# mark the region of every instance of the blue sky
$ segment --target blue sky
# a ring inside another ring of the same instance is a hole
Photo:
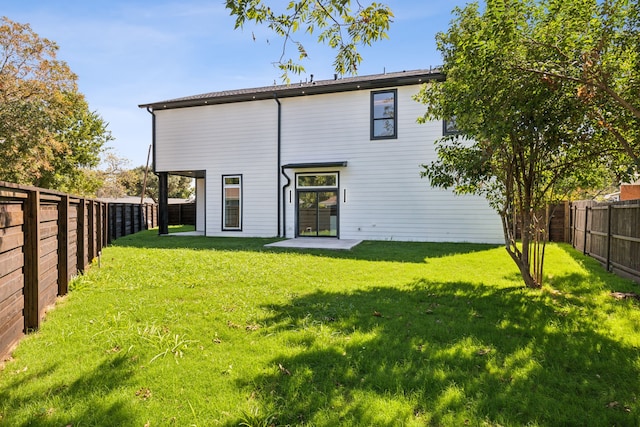
[[[86,97],[92,110],[97,111],[108,123],[115,140],[109,144],[118,156],[129,159],[131,168],[144,164],[151,139],[151,119],[147,111],[137,108],[138,104],[215,91],[265,86],[280,82],[280,72],[272,63],[280,58],[283,43],[264,27],[247,26],[242,30],[234,30],[234,19],[224,7],[224,0],[0,0],[0,15],[21,23],[29,23],[35,32],[59,44],[58,58],[64,60],[79,77],[79,89]],[[440,65],[441,58],[435,47],[435,33],[447,30],[452,17],[451,10],[457,5],[464,5],[467,1],[381,0],[393,9],[395,17],[387,40],[361,50],[364,60],[358,75],[425,68]],[[333,51],[301,38],[310,56],[304,64],[308,74],[292,78],[292,82],[306,79],[313,73],[315,81],[333,77]],[[272,4],[286,4],[286,0],[271,0]],[[289,49],[290,56],[296,51]]]

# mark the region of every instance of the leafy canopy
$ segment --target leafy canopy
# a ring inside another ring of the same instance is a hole
[[[146,166],[140,166],[131,168],[128,160],[118,156],[112,152],[107,152],[103,161],[104,165],[102,169],[95,172],[102,184],[96,193],[98,197],[105,198],[118,198],[126,196],[134,196],[141,197],[144,188],[144,197],[151,197],[156,203],[158,200],[158,177],[149,170],[145,187],[144,182]],[[187,199],[192,195],[194,190],[192,178],[176,175],[169,175],[168,182],[168,197],[173,198],[180,198]]]
[[[531,0],[489,0],[483,13],[475,3],[454,11],[455,17],[448,31],[437,35],[438,50],[442,51],[446,81],[425,86],[417,98],[427,106],[424,120],[454,118],[460,133],[445,137],[437,143],[438,160],[424,166],[424,174],[435,187],[453,188],[456,192],[476,194],[486,197],[502,219],[506,249],[520,270],[526,284],[531,287],[542,286],[546,216],[540,213],[550,203],[578,187],[590,185],[601,177],[604,168],[616,161],[619,149],[612,139],[598,129],[589,115],[589,106],[577,96],[574,83],[566,79],[550,80],[545,76],[525,70],[520,64],[543,61],[548,52],[532,41],[544,40],[562,18],[571,23],[571,10],[584,0],[553,0],[542,2]],[[565,31],[578,30],[570,25],[564,25]]]
[[[56,59],[58,47],[55,43],[34,33],[28,24],[20,24],[3,17],[0,21],[0,180],[63,190],[84,192],[88,189],[95,188],[95,183],[90,183],[84,169],[97,166],[102,148],[111,138],[107,125],[97,113],[91,111],[83,95],[77,91],[76,76],[64,61]]]
[[[588,107],[587,113],[599,129],[613,139],[621,151],[618,170],[624,174],[640,167],[640,78],[640,7],[637,1],[629,0],[574,0],[566,4],[549,4],[544,33],[525,41],[542,54],[535,58],[522,58],[517,65],[520,69],[541,77],[551,84],[561,81],[572,85],[574,95]]]
[[[277,2],[265,2],[261,0],[226,0],[226,7],[236,19],[235,28],[242,28],[248,21],[260,24],[264,23],[278,36],[284,38],[282,54],[276,64],[282,72],[283,80],[288,81],[289,73],[301,74],[305,69],[301,63],[285,58],[288,43],[294,44],[298,53],[298,62],[308,57],[307,48],[293,37],[299,31],[309,34],[318,33],[317,41],[337,50],[334,65],[335,71],[340,75],[356,73],[362,58],[358,51],[358,46],[367,46],[382,39],[388,38],[387,32],[393,17],[391,9],[384,4],[373,2],[368,5],[363,5],[359,1],[343,0],[291,1],[283,8],[275,9]]]

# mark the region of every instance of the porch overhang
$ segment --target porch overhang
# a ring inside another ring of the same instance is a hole
[[[298,163],[292,163],[286,164],[281,167],[284,169],[305,169],[318,168],[341,167],[346,167],[348,162],[346,161],[334,161],[332,162],[320,162]]]

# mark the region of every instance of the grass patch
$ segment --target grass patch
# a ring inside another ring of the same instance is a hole
[[[640,311],[637,301],[611,299],[610,291],[637,291],[637,285],[604,272],[598,264],[564,245],[551,245],[548,250],[548,285],[541,291],[525,289],[503,248],[489,245],[365,242],[349,252],[305,251],[263,248],[271,239],[158,237],[153,230],[122,238],[103,251],[102,268],[95,266],[72,283],[72,291],[48,316],[40,331],[25,338],[0,374],[0,425],[221,425],[225,426],[296,425],[466,425],[479,426],[608,425],[640,425]]]

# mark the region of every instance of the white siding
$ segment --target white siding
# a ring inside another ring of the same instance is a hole
[[[295,172],[339,171],[340,175],[339,231],[340,238],[418,241],[458,241],[502,243],[502,231],[499,218],[483,199],[470,196],[455,196],[452,192],[431,188],[427,180],[420,177],[421,165],[435,159],[434,141],[442,136],[442,123],[438,121],[420,125],[415,120],[424,113],[424,107],[410,98],[419,90],[418,86],[398,87],[398,139],[370,140],[370,90],[287,98],[282,99],[282,164],[347,161],[349,166],[340,168],[286,170],[293,182],[286,195],[286,237],[295,237]],[[156,171],[205,170],[206,232],[209,236],[221,235],[270,237],[278,234],[277,207],[277,104],[270,100],[156,111]],[[222,232],[222,175],[243,175],[243,215],[241,232]]]
[[[205,178],[199,178],[195,180],[196,208],[196,223],[195,227],[196,231],[206,231],[206,193]]]
[[[455,196],[452,192],[430,188],[428,180],[420,178],[421,164],[435,160],[434,141],[442,136],[442,123],[438,121],[420,125],[415,120],[424,113],[424,107],[410,98],[418,91],[418,86],[398,87],[398,139],[370,140],[370,90],[295,98],[282,100],[283,110],[283,163],[335,161],[348,161],[348,167],[334,169],[340,172],[339,234],[341,238],[388,240],[502,242],[502,231],[499,218],[482,198],[470,196]],[[287,237],[295,236],[295,193],[291,193],[292,204],[287,196]],[[293,178],[296,172],[312,172],[306,169],[286,172]]]
[[[239,236],[270,237],[277,235],[277,105],[273,100],[156,111],[156,170],[160,172],[205,170],[206,174],[206,233],[210,236]],[[242,199],[243,209],[242,231],[222,232],[222,175],[243,175]]]

